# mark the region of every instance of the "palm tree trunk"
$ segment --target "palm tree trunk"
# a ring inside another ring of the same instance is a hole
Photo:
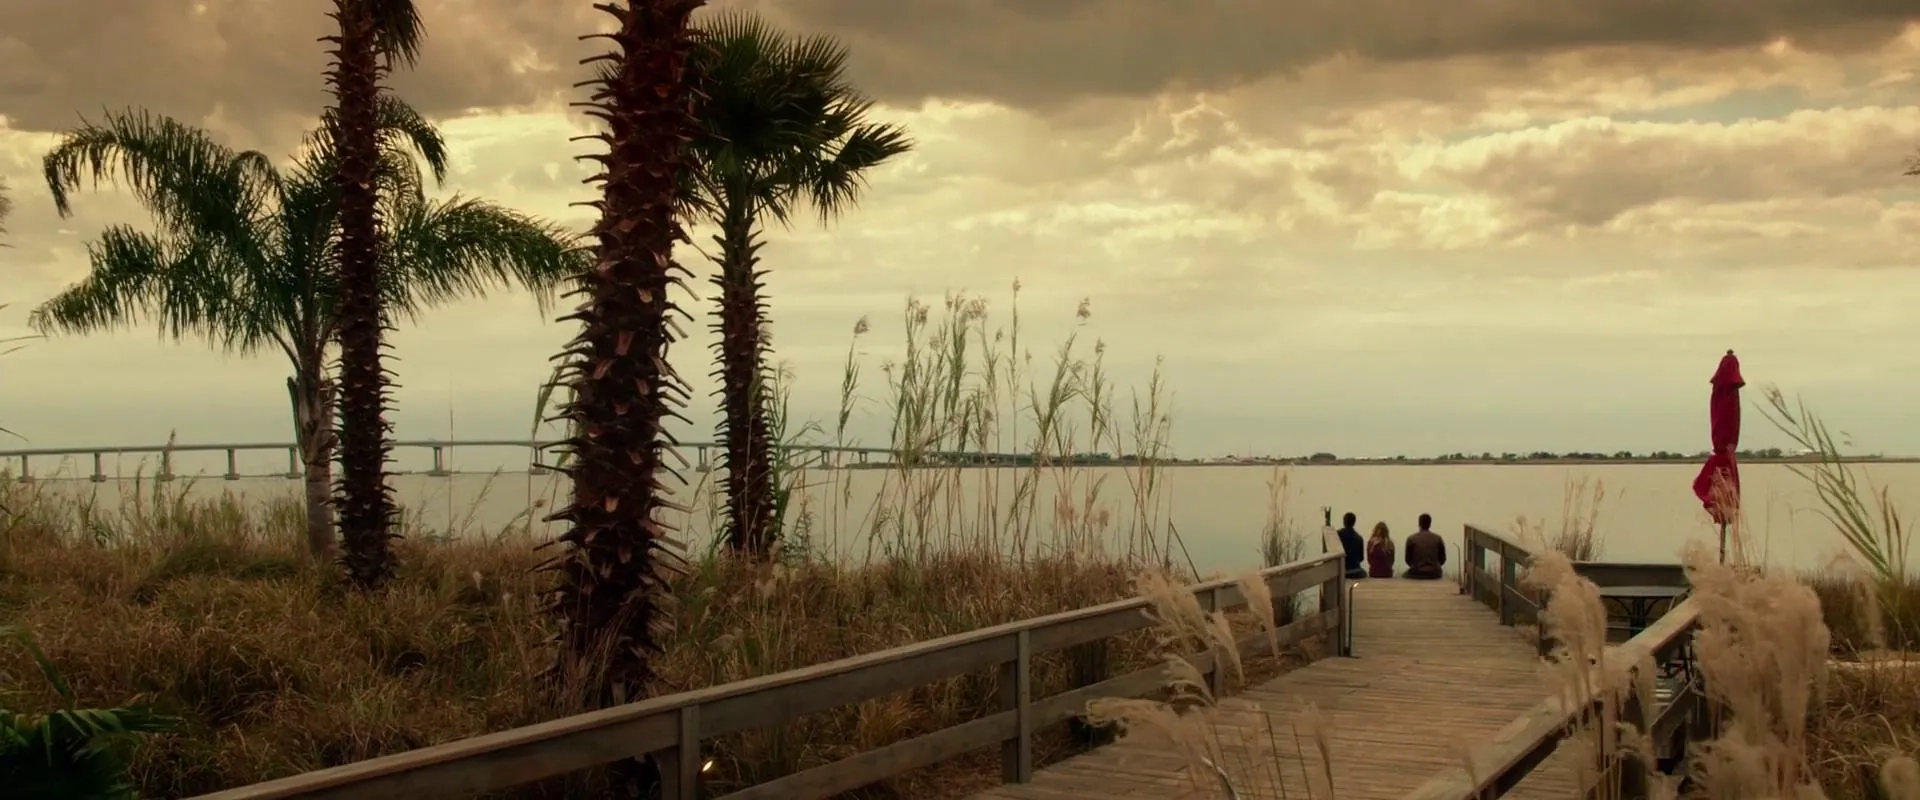
[[[307,542],[310,553],[317,559],[325,559],[332,554],[335,544],[335,525],[331,495],[333,451],[335,446],[333,387],[326,379],[322,367],[317,363],[298,365],[296,376],[288,378],[287,383],[294,414],[296,442],[302,460],[306,508]]]
[[[568,406],[573,500],[552,517],[570,524],[558,539],[564,550],[548,567],[557,573],[550,605],[563,655],[554,678],[589,688],[588,702],[601,707],[632,702],[651,694],[656,677],[650,660],[662,650],[663,631],[672,624],[667,583],[671,571],[686,569],[671,524],[657,518],[660,510],[674,508],[672,484],[682,482],[662,453],[674,443],[663,424],[685,404],[686,390],[666,359],[676,333],[668,315],[682,313],[669,294],[681,290],[686,269],[673,261],[674,247],[687,238],[678,221],[679,179],[687,159],[686,144],[696,129],[686,61],[694,46],[689,17],[705,0],[630,0],[596,5],[618,21],[611,77],[593,94],[589,112],[606,120],[609,152],[603,159],[601,217],[591,232],[597,238],[597,263],[579,276],[581,332],[569,345],[567,366],[575,394]],[[638,762],[624,762],[611,770],[619,791],[632,796],[658,786],[654,771]]]
[[[718,274],[713,280],[719,290],[716,328],[722,398],[721,436],[726,473],[722,486],[726,496],[725,534],[728,545],[737,552],[765,555],[771,552],[776,529],[771,436],[767,416],[768,383],[765,379],[766,315],[761,295],[763,273],[758,270],[758,234],[744,190],[729,191],[719,236]]]
[[[385,415],[387,376],[382,367],[383,314],[380,307],[375,176],[377,167],[376,105],[380,75],[371,0],[334,0],[341,33],[335,40],[335,62],[330,79],[335,91],[335,146],[339,165],[338,336],[340,347],[340,478],[337,504],[343,549],[341,561],[350,582],[361,590],[378,589],[394,575],[395,559],[391,546],[396,508],[384,475],[389,453]]]

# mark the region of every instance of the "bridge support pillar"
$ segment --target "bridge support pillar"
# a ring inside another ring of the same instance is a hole
[[[19,483],[31,483],[33,480],[29,467],[29,457],[25,455],[20,455],[20,473],[17,479]]]
[[[92,453],[93,463],[93,471],[90,477],[90,481],[94,483],[104,483],[106,479],[103,468],[103,454],[98,452]]]
[[[230,448],[226,450],[226,458],[227,466],[226,471],[223,477],[225,480],[232,481],[238,480],[240,476],[237,470],[237,464],[236,451]]]
[[[428,473],[429,476],[440,477],[446,477],[451,475],[445,464],[445,459],[444,448],[441,446],[435,446],[431,448],[432,456],[432,466]]]
[[[297,479],[301,477],[302,471],[302,465],[299,456],[299,451],[297,447],[291,447],[287,449],[288,462],[287,460],[287,470],[284,477],[288,479]]]

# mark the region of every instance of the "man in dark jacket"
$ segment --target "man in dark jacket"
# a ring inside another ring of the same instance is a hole
[[[1364,540],[1355,529],[1357,518],[1353,512],[1343,514],[1343,526],[1336,532],[1344,552],[1344,560],[1345,578],[1366,578],[1367,574],[1363,566],[1364,554]]]
[[[1443,568],[1446,561],[1446,550],[1443,538],[1430,530],[1432,520],[1430,515],[1424,513],[1418,516],[1419,530],[1408,536],[1404,543],[1405,559],[1408,569],[1404,576],[1409,579],[1436,580],[1443,577]]]

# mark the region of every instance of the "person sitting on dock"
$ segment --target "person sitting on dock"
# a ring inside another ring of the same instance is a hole
[[[1405,558],[1408,569],[1404,576],[1409,579],[1424,580],[1436,580],[1443,577],[1443,568],[1446,561],[1446,548],[1443,538],[1430,530],[1432,519],[1429,514],[1423,513],[1418,518],[1419,530],[1407,537]]]
[[[1390,536],[1388,525],[1383,521],[1376,523],[1367,542],[1366,559],[1370,578],[1393,578],[1395,546]]]
[[[1345,578],[1364,578],[1368,575],[1362,565],[1364,558],[1364,541],[1354,528],[1358,518],[1354,513],[1350,512],[1343,515],[1343,526],[1336,532],[1344,552],[1344,560]]]

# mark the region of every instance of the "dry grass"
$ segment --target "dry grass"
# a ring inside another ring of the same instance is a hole
[[[342,592],[332,572],[301,557],[301,508],[291,499],[249,506],[229,496],[198,500],[180,483],[135,485],[133,501],[111,508],[0,476],[0,615],[29,629],[89,705],[114,705],[138,696],[185,720],[184,733],[153,737],[136,751],[133,771],[145,795],[182,796],[373,757],[562,716],[574,708],[541,689],[534,675],[548,665],[548,622],[535,601],[545,584],[528,528],[451,538],[415,528],[401,544],[402,572],[390,591],[372,598]],[[850,348],[835,442],[843,443],[856,404],[875,403],[893,418],[891,443],[902,455],[870,505],[853,500],[847,473],[796,460],[782,465],[781,485],[800,500],[786,511],[787,550],[778,565],[751,567],[695,554],[693,572],[673,585],[680,613],[660,665],[663,693],[709,686],[1123,597],[1142,565],[1185,577],[1153,460],[1118,471],[1130,489],[1115,499],[1103,484],[1115,470],[1087,470],[1074,455],[1092,451],[1163,454],[1170,425],[1158,379],[1132,401],[1132,424],[1117,425],[1100,343],[1085,349],[1071,337],[1042,371],[1021,348],[1017,308],[1009,328],[988,328],[985,301],[952,296],[940,320],[918,301],[907,305],[905,347],[880,367],[887,379],[880,398],[861,397],[859,347]],[[708,744],[717,766],[707,780],[716,791],[764,780],[980,716],[995,703],[994,677],[980,673]],[[862,793],[873,797],[927,797],[968,784],[969,766],[991,775],[984,760],[911,775]],[[53,700],[29,680],[25,653],[0,652],[0,707],[41,708]],[[1144,632],[1105,647],[1108,675],[1151,666],[1161,652]],[[936,453],[980,450],[1032,452],[1031,466],[983,471],[942,462]],[[1036,664],[1036,694],[1068,688],[1066,655],[1053,653]],[[592,796],[591,776],[518,793],[525,796]],[[1063,732],[1040,738],[1042,763],[1070,746]]]
[[[546,662],[547,621],[534,600],[545,579],[531,573],[538,560],[529,540],[405,543],[404,571],[392,590],[375,599],[342,592],[328,570],[316,570],[300,557],[293,504],[249,510],[230,503],[181,501],[147,518],[143,537],[103,547],[24,524],[9,529],[0,568],[0,611],[32,632],[88,704],[113,705],[139,694],[187,723],[186,733],[153,738],[136,752],[135,773],[145,794],[179,796],[314,769],[553,718],[564,713],[533,679]],[[704,687],[1126,596],[1130,572],[1115,563],[1065,558],[1031,559],[1019,566],[973,553],[935,553],[922,562],[891,561],[849,569],[811,561],[754,570],[710,559],[675,586],[682,615],[660,666],[666,691]],[[972,718],[993,706],[994,688],[987,676],[969,676],[756,735],[715,742],[716,785],[758,780]],[[0,707],[42,708],[54,699],[35,684],[25,653],[0,653],[0,688]],[[1107,650],[1114,670],[1144,667],[1155,658],[1144,639],[1122,640]],[[1065,688],[1066,663],[1043,658],[1037,686]],[[5,502],[21,509],[22,493],[12,492]],[[29,520],[51,511],[27,504]]]
[[[1545,519],[1517,516],[1510,530],[1518,541],[1560,553],[1574,561],[1598,561],[1606,541],[1598,528],[1600,509],[1608,496],[1603,481],[1579,476],[1567,478],[1563,488],[1563,506],[1557,529],[1549,531]]]

